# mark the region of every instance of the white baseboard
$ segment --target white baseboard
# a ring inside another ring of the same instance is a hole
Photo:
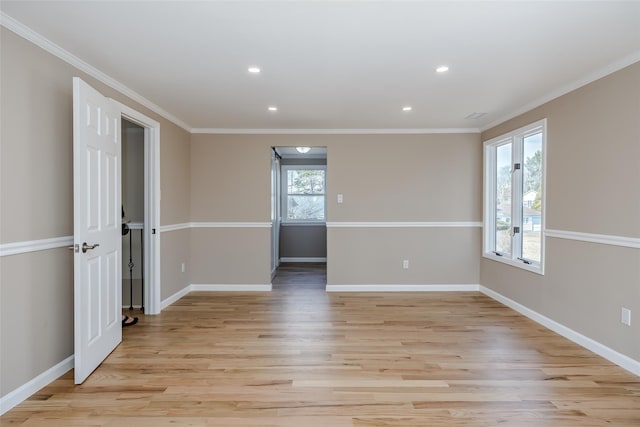
[[[196,291],[228,292],[269,292],[273,289],[271,284],[191,284],[161,302],[161,309],[164,309],[177,301],[191,292]]]
[[[226,292],[269,292],[273,289],[271,284],[193,284],[189,287],[191,291],[203,291]]]
[[[184,296],[188,294],[191,290],[191,286],[188,286],[177,292],[161,302],[161,310],[165,309],[165,308],[174,303]]]
[[[479,284],[389,284],[362,284],[346,285],[326,284],[326,292],[454,292],[479,291]]]
[[[279,262],[294,263],[326,263],[328,258],[324,257],[282,257]]]
[[[593,352],[640,377],[640,362],[618,352],[596,341],[573,330],[541,314],[486,287],[480,286],[479,288],[480,292],[501,303],[509,307],[523,315],[581,346]]]
[[[74,368],[74,356],[69,356],[69,357],[36,377],[30,381],[17,388],[1,398],[0,399],[0,415],[5,413],[25,400],[70,370]]]

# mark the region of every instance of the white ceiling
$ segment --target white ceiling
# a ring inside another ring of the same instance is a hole
[[[321,1],[314,2],[112,1],[1,1],[4,23],[13,18],[153,103],[176,118],[183,127],[205,129],[314,129],[318,130],[361,129],[408,130],[427,129],[481,129],[640,59],[640,2],[574,2],[495,2],[483,1],[409,2]],[[261,75],[249,75],[247,68],[254,65],[263,68]],[[439,75],[433,70],[444,63],[451,71]],[[475,112],[487,113],[477,120],[464,118]],[[267,111],[269,105],[278,105],[278,112]],[[409,113],[401,111],[406,104],[414,108]]]

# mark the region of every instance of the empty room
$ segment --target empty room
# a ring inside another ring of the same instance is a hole
[[[519,426],[640,426],[640,1],[22,1],[2,0],[0,14],[0,424],[32,426]]]

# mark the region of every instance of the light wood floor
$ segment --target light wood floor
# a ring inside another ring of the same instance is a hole
[[[326,294],[324,267],[313,265],[309,276],[296,266],[285,266],[275,279],[272,293],[191,293],[163,311],[161,315],[143,317],[138,325],[124,330],[124,341],[82,386],[74,386],[71,371],[0,418],[1,425],[50,426],[288,426],[292,427],[395,426],[640,426],[640,378],[633,375],[557,335],[483,295],[476,293]]]

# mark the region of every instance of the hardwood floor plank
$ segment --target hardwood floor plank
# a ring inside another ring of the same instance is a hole
[[[640,426],[640,379],[479,293],[324,293],[325,265],[283,265],[274,280],[272,293],[190,293],[156,316],[141,316],[138,325],[123,330],[124,341],[80,387],[73,384],[73,372],[69,372],[0,418],[1,426],[248,426],[262,427],[445,426]]]

